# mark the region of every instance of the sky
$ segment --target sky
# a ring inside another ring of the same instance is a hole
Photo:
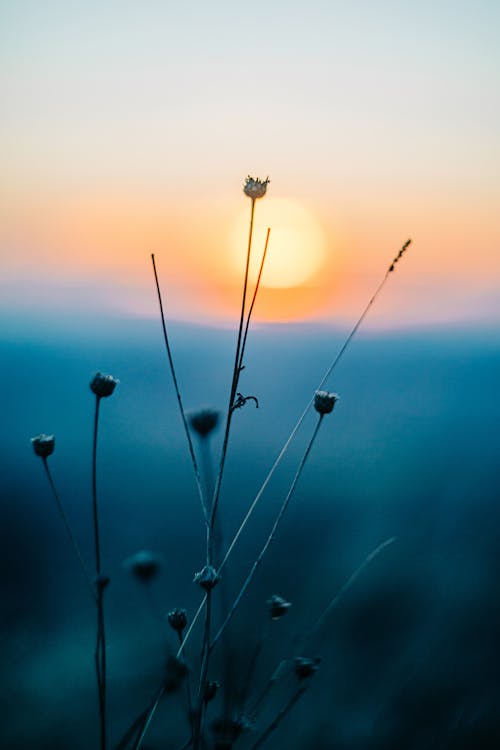
[[[256,204],[255,258],[260,256],[267,226],[271,227],[268,262],[254,316],[263,321],[347,322],[362,306],[407,237],[414,242],[370,321],[376,327],[454,324],[496,325],[500,319],[499,186],[500,95],[498,83],[500,6],[495,1],[351,2],[189,2],[77,2],[2,0],[0,7],[0,157],[0,309],[9,321],[42,314],[108,314],[152,316],[157,314],[149,255],[155,252],[169,315],[180,320],[225,324],[235,320],[245,255],[250,203],[241,190],[246,175],[271,178],[267,196]]]

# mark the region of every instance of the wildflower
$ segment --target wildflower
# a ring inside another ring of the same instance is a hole
[[[277,595],[273,595],[267,602],[272,620],[277,620],[281,618],[288,610],[292,605],[292,604],[281,597]]]
[[[218,411],[208,408],[206,408],[194,413],[189,416],[189,422],[193,430],[202,438],[204,438],[210,434],[216,427],[218,423],[220,415]]]
[[[154,579],[159,573],[161,566],[161,561],[159,557],[153,553],[147,550],[143,550],[136,553],[124,561],[124,567],[130,571],[140,582],[147,583]]]
[[[164,689],[165,693],[172,693],[178,690],[187,674],[187,667],[185,663],[176,657],[173,656],[168,658],[166,665],[165,674]]]
[[[220,579],[220,577],[215,569],[211,565],[206,565],[202,570],[195,574],[193,582],[199,585],[208,592],[213,589]]]
[[[33,446],[34,451],[36,455],[44,459],[51,455],[54,451],[55,445],[55,439],[54,435],[46,435],[42,433],[30,439]]]
[[[264,197],[266,193],[267,187],[269,183],[269,176],[265,180],[261,180],[258,178],[253,178],[249,175],[246,179],[245,184],[243,188],[244,193],[253,200],[255,200]]]
[[[186,610],[180,608],[176,608],[168,612],[167,618],[170,626],[181,635],[187,624],[187,615]]]
[[[90,383],[90,387],[92,391],[98,398],[109,397],[113,392],[119,381],[109,374],[105,374],[97,372]]]
[[[299,680],[309,679],[315,674],[319,667],[320,659],[318,658],[295,657],[294,664],[295,673]]]
[[[322,415],[327,414],[332,412],[335,405],[338,399],[339,398],[337,394],[324,391],[316,391],[314,398],[314,407],[318,413]]]

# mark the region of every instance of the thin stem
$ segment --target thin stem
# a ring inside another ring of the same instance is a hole
[[[245,713],[245,709],[259,659],[266,641],[269,635],[270,629],[270,619],[267,619],[255,646],[250,662],[241,697],[241,709],[242,713]]]
[[[212,591],[208,589],[207,594],[205,616],[205,623],[202,652],[202,660],[198,690],[197,708],[194,722],[193,739],[193,746],[194,750],[198,750],[202,737],[202,728],[204,704],[205,687],[206,685],[210,654],[210,634],[212,606]]]
[[[193,733],[193,722],[194,724],[193,708],[189,670],[186,675],[186,693],[188,712],[188,719],[191,729],[191,733]],[[182,646],[183,640],[182,633],[178,630],[179,645]],[[185,664],[187,661],[187,655],[184,650],[183,658]],[[190,740],[192,740],[192,735]]]
[[[284,708],[280,711],[261,736],[251,747],[250,750],[256,750],[261,747],[278,727],[306,691],[307,687],[301,685],[290,699]]]
[[[323,414],[320,414],[315,428],[300,462],[289,490],[283,502],[270,532],[259,554],[253,564],[229,612],[210,645],[210,649],[213,649],[225,630],[232,618],[266,553],[274,539],[278,528],[284,516],[294,492],[323,420]]]
[[[42,460],[45,472],[60,516],[63,522],[69,539],[77,558],[81,569],[94,600],[96,600],[96,596],[94,588],[78,544],[73,532],[56,488],[48,463],[47,458],[43,456]]]
[[[396,537],[391,537],[380,544],[371,552],[351,575],[339,590],[329,603],[313,626],[305,635],[301,641],[302,646],[310,640],[321,628],[333,610],[345,595],[351,588],[363,572],[378,555],[385,549],[396,541]]]
[[[246,299],[253,232],[255,208],[255,199],[251,199],[251,212],[247,251],[244,281],[236,350],[228,408],[224,437],[219,469],[216,481],[210,519],[210,526],[213,530],[215,523],[226,457],[232,417],[233,411],[233,406],[238,384],[240,373],[239,367],[244,316],[246,303]],[[208,550],[209,559],[212,551]]]
[[[222,570],[236,545],[240,536],[247,524],[275,472],[306,416],[314,400],[314,394],[306,406],[282,448],[242,521],[231,542],[218,570]],[[351,342],[386,283],[390,274],[394,269],[394,265],[409,246],[409,239],[402,247],[398,254],[389,267],[379,285],[350,332],[333,361],[315,390],[320,390],[324,385],[341,360]]]
[[[98,576],[101,572],[101,561],[100,540],[97,495],[97,450],[98,428],[100,397],[96,395],[94,418],[93,445],[92,458],[92,497],[93,519],[95,551],[96,571]]]
[[[106,750],[106,647],[103,596],[104,588],[101,581],[97,580],[96,606],[97,610],[97,622],[95,660],[99,704],[100,742],[101,750]],[[92,459],[92,495],[93,517],[95,549],[96,576],[98,580],[101,573],[101,553],[97,494],[97,450],[100,397],[96,395],[94,422]]]
[[[151,707],[147,713],[145,717],[144,723],[140,732],[133,746],[132,745],[132,750],[139,750],[146,734],[157,710],[162,697],[164,693],[164,687],[163,685],[156,697]]]
[[[187,440],[196,483],[204,518],[206,524],[208,524],[209,517],[202,486],[201,478],[194,450],[193,444],[186,417],[179,388],[168,336],[166,325],[161,293],[154,255],[153,253],[151,256],[159,305],[164,341],[171,374],[178,403],[180,414]]]
[[[251,317],[260,285],[261,278],[267,253],[268,246],[271,229],[269,227],[267,231],[264,249],[262,258],[254,291],[251,303],[248,311],[242,345],[238,368],[240,373],[243,368],[243,363],[246,344]]]

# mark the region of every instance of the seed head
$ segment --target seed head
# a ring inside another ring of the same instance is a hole
[[[264,197],[266,193],[267,187],[270,181],[268,176],[265,180],[261,180],[258,178],[252,178],[251,176],[247,176],[243,190],[245,194],[253,200],[255,200]]]
[[[314,407],[318,413],[322,415],[327,414],[332,412],[335,405],[338,399],[339,398],[337,394],[321,390],[316,392],[314,398]]]
[[[217,410],[206,408],[193,413],[189,416],[189,422],[193,430],[202,438],[204,438],[210,434],[216,427],[218,423],[220,414]]]
[[[207,592],[213,589],[220,579],[220,577],[214,567],[207,564],[202,570],[195,574],[193,582],[198,584]]]
[[[113,392],[119,381],[109,374],[105,374],[97,372],[90,383],[90,387],[92,391],[98,398],[109,397]]]
[[[292,605],[291,603],[287,601],[283,598],[278,595],[273,595],[267,602],[272,620],[277,620],[281,618],[288,610]]]
[[[299,680],[309,679],[315,674],[319,667],[320,659],[318,658],[299,657],[295,657],[294,662],[294,667],[295,673]]]
[[[154,579],[159,574],[162,562],[159,557],[150,551],[146,550],[142,550],[127,558],[124,562],[124,567],[142,583],[147,583]]]
[[[175,631],[181,635],[187,624],[187,614],[185,609],[180,608],[176,608],[168,612],[167,618],[170,625]]]
[[[42,458],[46,458],[51,455],[54,451],[55,445],[55,439],[54,435],[46,435],[42,433],[30,439],[36,455]]]

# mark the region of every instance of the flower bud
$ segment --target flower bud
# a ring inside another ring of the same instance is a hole
[[[324,391],[316,391],[314,398],[314,407],[318,413],[322,415],[327,414],[332,412],[335,405],[338,399],[339,398],[337,394]]]
[[[261,198],[265,196],[269,180],[268,176],[265,180],[261,180],[258,178],[253,178],[249,176],[245,179],[245,184],[243,188],[244,193],[253,200]]]
[[[55,445],[55,439],[54,435],[46,435],[42,433],[30,439],[36,455],[42,458],[46,458],[51,455],[54,451]]]
[[[176,608],[168,612],[167,618],[170,625],[175,631],[181,635],[187,624],[187,614],[185,609]]]
[[[272,620],[277,620],[281,618],[288,610],[292,605],[292,604],[281,597],[277,595],[273,595],[267,602]]]
[[[140,582],[147,583],[154,579],[159,573],[161,566],[161,561],[159,557],[153,553],[147,550],[141,550],[124,561],[124,567],[130,571]]]
[[[318,658],[295,657],[294,662],[294,667],[295,673],[299,680],[309,679],[315,674],[319,667],[320,659]]]
[[[198,584],[207,592],[212,590],[221,578],[213,567],[214,566],[206,565],[202,570],[195,574],[193,582]]]
[[[109,397],[113,392],[119,381],[109,374],[105,374],[97,372],[90,383],[90,387],[92,391],[98,398]]]
[[[193,430],[202,438],[206,437],[211,432],[215,429],[218,423],[220,415],[218,411],[208,408],[206,408],[189,415],[189,422]]]

